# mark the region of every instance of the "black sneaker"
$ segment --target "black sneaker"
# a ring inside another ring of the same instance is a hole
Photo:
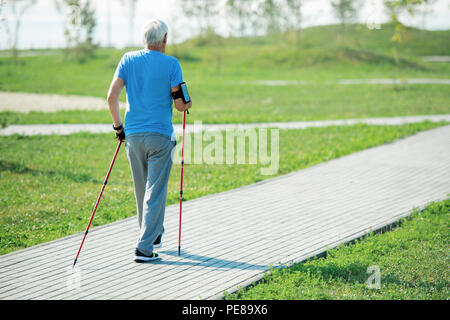
[[[153,261],[159,259],[159,255],[157,253],[151,252],[153,253],[149,256],[144,254],[136,248],[135,251],[135,261],[138,262],[144,262]]]
[[[162,247],[162,237],[163,233],[159,235],[154,242],[153,245],[154,248],[158,248]]]

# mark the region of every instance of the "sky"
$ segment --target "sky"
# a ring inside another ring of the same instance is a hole
[[[96,9],[97,25],[95,32],[94,41],[103,46],[110,45],[120,48],[129,45],[140,45],[140,28],[147,19],[156,17],[161,19],[169,25],[169,43],[179,42],[196,35],[198,31],[196,22],[182,15],[179,0],[138,0],[134,22],[134,29],[130,31],[129,16],[129,9],[126,1],[118,0],[91,0],[92,6]],[[36,4],[24,13],[18,39],[18,47],[22,49],[45,48],[59,48],[65,46],[64,33],[64,15],[56,10],[53,0],[37,0]],[[419,13],[412,17],[406,15],[401,17],[401,21],[407,25],[432,30],[450,29],[450,0],[438,0],[428,8],[428,14]],[[303,11],[305,27],[309,26],[330,24],[339,22],[333,15],[330,4],[331,0],[311,0],[306,2]],[[363,0],[364,5],[357,20],[362,23],[370,22],[383,23],[388,20],[382,5],[382,0]],[[11,42],[3,24],[7,20],[11,25],[11,7],[6,0],[0,19],[4,20],[0,24],[0,49],[7,49]],[[224,36],[230,36],[230,31],[223,9],[215,21],[217,32]],[[226,0],[218,0],[222,7]],[[112,22],[108,32],[108,20]]]

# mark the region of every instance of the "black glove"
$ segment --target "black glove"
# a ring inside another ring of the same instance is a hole
[[[124,141],[125,139],[125,134],[123,129],[120,133],[116,132],[116,139],[117,137],[120,141]]]
[[[125,139],[125,135],[123,125],[121,124],[117,127],[114,126],[114,123],[112,126],[113,128],[116,132],[116,138],[121,141],[124,141]],[[118,131],[121,130],[121,131],[119,134]]]

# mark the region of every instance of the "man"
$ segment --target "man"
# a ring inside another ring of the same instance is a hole
[[[107,99],[117,139],[123,141],[126,137],[125,145],[133,177],[138,219],[140,234],[136,244],[135,255],[135,261],[139,262],[152,261],[158,259],[158,254],[152,251],[162,245],[163,227],[169,174],[172,166],[171,153],[176,144],[172,121],[172,92],[176,92],[180,89],[179,85],[183,80],[181,67],[177,59],[173,57],[165,55],[168,28],[164,22],[154,18],[145,24],[143,30],[144,49],[126,53],[119,63],[109,90]],[[127,94],[127,104],[125,118],[125,126],[123,126],[119,110],[119,96],[125,85]],[[192,102],[185,104],[180,97],[174,100],[176,110],[183,112],[192,106]]]

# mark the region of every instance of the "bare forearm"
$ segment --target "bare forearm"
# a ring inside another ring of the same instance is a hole
[[[121,78],[115,77],[114,78],[108,91],[107,100],[108,104],[110,113],[115,127],[119,127],[122,123],[120,112],[119,98],[121,91],[124,86],[124,82]]]
[[[108,103],[109,109],[114,125],[114,126],[118,127],[122,122],[120,112],[120,108],[119,101],[118,97],[110,97],[109,95],[108,99]]]

